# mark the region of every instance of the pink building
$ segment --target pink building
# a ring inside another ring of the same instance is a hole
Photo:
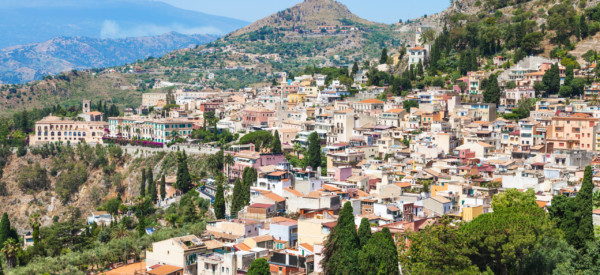
[[[257,126],[268,126],[269,117],[270,118],[274,116],[274,111],[266,109],[261,109],[252,107],[248,107],[244,109],[242,117],[242,127]]]
[[[232,177],[241,178],[244,170],[247,167],[253,168],[258,170],[260,167],[270,165],[277,165],[285,161],[285,157],[284,154],[279,154],[263,153],[252,151],[245,150],[238,152],[227,152],[234,155],[235,164],[234,165],[230,172]]]

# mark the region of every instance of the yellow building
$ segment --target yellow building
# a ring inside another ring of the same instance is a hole
[[[480,215],[483,214],[483,206],[479,205],[481,206],[463,206],[462,217],[463,221],[471,221],[476,218]]]
[[[313,217],[315,218],[301,219],[298,220],[298,243],[306,243],[312,245],[319,244],[323,244],[327,238],[332,229],[337,223],[336,219],[319,217]]]
[[[305,102],[306,100],[306,94],[294,93],[290,93],[288,96],[288,103],[296,103]]]

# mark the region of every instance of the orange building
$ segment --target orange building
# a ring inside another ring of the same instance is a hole
[[[556,116],[552,118],[552,124],[548,128],[547,143],[552,144],[554,149],[578,149],[592,151],[596,148],[595,139],[598,128],[599,119],[595,118],[588,114],[582,113],[576,113],[569,116]]]

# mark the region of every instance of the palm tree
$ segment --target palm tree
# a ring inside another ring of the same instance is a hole
[[[1,250],[2,254],[4,254],[6,261],[8,271],[9,270],[16,265],[16,257],[20,249],[19,243],[15,240],[11,238],[8,241],[4,242],[4,246]]]
[[[303,149],[300,143],[295,143],[293,148],[294,152],[298,153],[297,154],[298,159],[299,157],[299,155],[301,151],[302,153]]]
[[[118,223],[112,233],[114,238],[115,238],[119,239],[127,236],[129,231],[128,230],[126,226],[121,222],[122,223]]]
[[[230,179],[231,175],[230,171],[232,166],[236,163],[235,162],[233,155],[229,154],[228,154],[224,156],[224,164],[226,165],[227,169],[228,179]]]
[[[211,155],[207,160],[206,166],[210,172],[214,175],[215,175],[218,169],[219,162],[214,155]]]

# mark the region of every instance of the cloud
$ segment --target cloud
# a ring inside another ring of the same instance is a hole
[[[102,25],[100,36],[102,38],[122,38],[131,37],[152,36],[159,35],[171,32],[176,32],[187,35],[194,34],[210,34],[219,35],[224,34],[223,31],[216,27],[211,26],[189,27],[178,24],[173,24],[160,26],[155,24],[138,24],[130,28],[122,28],[117,22],[110,20],[105,20]]]
[[[119,27],[119,26],[115,21],[109,20],[105,20],[102,25],[100,36],[102,38],[118,38],[119,32],[120,32]]]

